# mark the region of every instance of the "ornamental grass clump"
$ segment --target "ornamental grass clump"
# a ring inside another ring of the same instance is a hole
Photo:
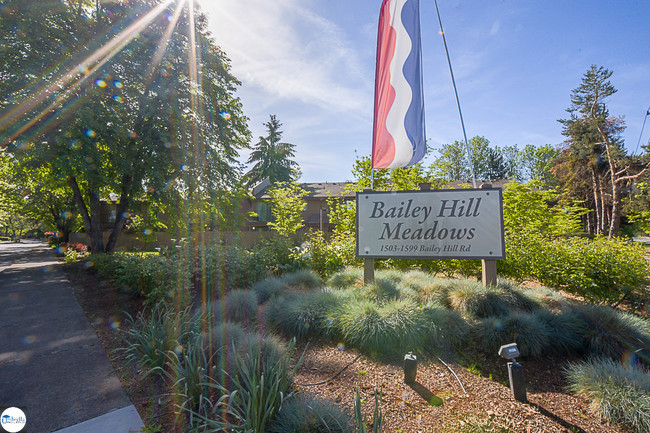
[[[215,322],[222,321],[241,323],[246,326],[251,326],[256,323],[258,310],[257,294],[252,290],[233,290],[222,299],[214,303],[213,309]]]
[[[468,280],[461,280],[452,284],[441,292],[441,296],[440,300],[442,304],[452,310],[457,311],[472,318],[501,317],[507,315],[510,311],[508,304],[504,302],[503,298],[498,290],[492,287],[485,287],[479,282]]]
[[[289,287],[297,289],[314,289],[322,286],[322,280],[318,274],[311,270],[302,270],[292,273],[286,274],[281,277],[281,281],[285,283]]]
[[[586,304],[579,304],[571,307],[579,322],[584,325],[585,335],[588,342],[589,351],[596,356],[605,356],[614,360],[642,363],[646,368],[650,367],[650,322],[646,319],[602,305],[598,306]]]
[[[548,344],[545,352],[552,354],[564,356],[573,356],[582,354],[586,352],[588,348],[588,342],[586,336],[587,331],[585,323],[579,319],[577,315],[570,309],[567,309],[555,312],[547,310],[539,310],[533,314],[546,326],[548,333]]]
[[[458,312],[448,310],[435,303],[429,303],[422,308],[422,312],[426,326],[426,344],[435,349],[452,349],[462,347],[469,337],[471,328]]]
[[[344,410],[330,401],[308,394],[300,394],[295,395],[284,402],[281,408],[269,425],[266,433],[347,433],[353,430],[353,424],[351,419]]]
[[[285,280],[281,278],[272,278],[268,279],[262,280],[254,284],[251,288],[257,295],[258,303],[263,304],[271,299],[285,294],[289,287]]]
[[[600,358],[584,362],[570,364],[566,369],[569,390],[590,400],[592,404],[592,408],[613,424],[623,424],[632,431],[640,433],[650,432],[650,372],[641,368],[622,365],[618,362],[608,359]]]
[[[549,344],[549,330],[536,314],[521,312],[514,312],[502,317],[490,317],[477,322],[472,329],[472,335],[477,346],[487,354],[497,354],[500,346],[514,342],[518,347],[522,357],[536,357],[542,355]]]
[[[302,295],[298,295],[276,298],[268,303],[266,313],[267,322],[271,328],[285,336],[303,338],[309,336],[334,337],[336,333],[334,319],[346,300],[352,296],[343,292],[322,290]]]
[[[347,303],[341,311],[336,320],[338,328],[344,341],[368,354],[383,357],[396,357],[410,351],[417,351],[424,346],[427,329],[426,319],[421,308],[419,308],[411,301],[403,299],[390,301],[380,306],[369,300],[360,299]]]
[[[361,289],[361,297],[378,303],[385,303],[399,298],[401,294],[396,284],[393,280],[381,278],[372,283],[365,286]]]
[[[363,270],[358,268],[350,268],[337,273],[332,276],[326,281],[326,285],[329,287],[341,289],[348,289],[354,287],[361,287],[363,284]]]
[[[401,284],[402,292],[402,296],[410,298],[422,305],[426,304],[436,299],[440,299],[441,293],[444,287],[448,285],[447,281],[435,277],[420,271],[410,271],[404,275]]]

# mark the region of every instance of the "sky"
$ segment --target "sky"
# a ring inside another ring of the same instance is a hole
[[[468,137],[485,136],[493,146],[558,145],[563,142],[562,125],[556,121],[567,117],[571,90],[576,88],[590,65],[603,66],[613,71],[611,82],[619,91],[607,100],[611,115],[625,116],[627,127],[623,137],[630,153],[635,150],[650,103],[650,0],[438,0],[440,11]],[[381,0],[199,0],[200,7],[208,16],[209,27],[217,43],[231,60],[232,73],[243,83],[238,90],[255,144],[266,131],[264,124],[273,113],[282,124],[283,141],[296,145],[295,159],[301,167],[303,182],[330,182],[352,180],[351,168],[357,156],[365,156],[371,153],[377,29]],[[430,163],[438,154],[436,149],[463,137],[448,65],[433,0],[422,0],[420,4],[426,127],[429,150],[425,163]],[[650,139],[650,125],[649,121],[643,132],[642,145]],[[248,158],[248,152],[242,152],[242,162]]]

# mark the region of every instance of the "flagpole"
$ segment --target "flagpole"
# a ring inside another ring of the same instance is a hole
[[[373,169],[371,164],[371,190],[375,191],[374,190],[374,167]]]
[[[435,5],[438,19],[440,27],[440,31],[442,36],[449,67],[450,72],[456,100],[460,118],[463,133],[466,146],[470,170],[471,172],[473,183],[474,188],[477,188],[477,184],[474,170],[472,160],[471,152],[468,141],[465,127],[461,108],[453,71],[442,23],[437,1],[438,0],[434,0]]]

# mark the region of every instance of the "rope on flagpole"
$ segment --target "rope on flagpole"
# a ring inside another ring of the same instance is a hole
[[[477,188],[477,184],[474,170],[472,160],[471,152],[468,141],[465,127],[463,117],[456,85],[451,62],[444,31],[438,6],[437,0],[434,0],[435,5],[438,19],[440,27],[440,31],[442,36],[446,54],[450,71],[453,86],[460,118],[462,128],[468,156],[469,165],[472,177],[473,183],[474,188]]]

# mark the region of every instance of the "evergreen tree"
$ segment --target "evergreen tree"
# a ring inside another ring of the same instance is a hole
[[[267,128],[268,135],[265,137],[260,136],[258,143],[253,146],[253,150],[247,162],[254,165],[245,175],[247,184],[251,186],[268,178],[272,184],[289,182],[294,179],[295,170],[298,168],[298,164],[290,158],[293,158],[295,153],[295,145],[281,141],[282,137],[281,124],[277,119],[275,115],[270,115],[270,121],[264,124]]]

